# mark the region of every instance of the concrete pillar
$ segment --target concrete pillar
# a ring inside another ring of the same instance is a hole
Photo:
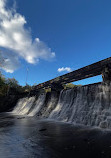
[[[104,83],[109,84],[111,81],[111,70],[109,70],[108,65],[107,68],[106,66],[102,72],[102,78]]]

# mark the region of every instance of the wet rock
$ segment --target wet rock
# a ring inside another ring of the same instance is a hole
[[[26,117],[19,117],[16,119],[24,119]]]
[[[100,123],[100,127],[103,128],[107,128],[108,127],[108,123],[105,121],[104,121]]]
[[[40,132],[45,131],[48,129],[44,128],[43,129],[39,129],[39,131],[42,131]]]

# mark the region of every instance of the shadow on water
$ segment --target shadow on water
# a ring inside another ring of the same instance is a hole
[[[92,157],[103,158],[111,158],[111,131],[105,130],[104,131],[99,129],[76,125],[76,126],[66,123],[55,122],[50,120],[38,120],[37,122],[36,118],[27,118],[21,117],[21,119],[17,116],[13,116],[9,114],[3,113],[5,114],[0,114],[0,158],[66,158],[64,157],[71,158],[80,158],[78,157],[84,158],[82,157],[88,158]]]

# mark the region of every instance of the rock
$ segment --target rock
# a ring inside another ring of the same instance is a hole
[[[40,131],[46,131],[48,129],[44,128],[42,129],[38,130]]]
[[[108,123],[105,121],[102,122],[101,121],[99,126],[102,128],[108,128]]]
[[[24,119],[26,117],[18,117],[20,118],[16,118],[19,119]]]

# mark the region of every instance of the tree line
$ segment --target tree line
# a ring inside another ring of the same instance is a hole
[[[17,93],[16,94],[20,93],[24,93],[25,92],[30,91],[31,87],[32,86],[27,85],[23,86],[19,85],[18,81],[14,78],[6,78],[0,71],[0,96],[5,96],[11,94],[9,93],[13,94]]]

